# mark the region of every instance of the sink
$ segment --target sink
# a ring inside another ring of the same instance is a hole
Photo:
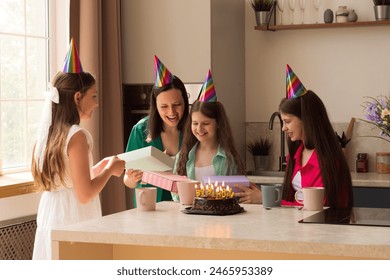
[[[260,176],[275,177],[284,177],[285,171],[264,171],[256,170],[252,172],[252,175],[256,176]]]

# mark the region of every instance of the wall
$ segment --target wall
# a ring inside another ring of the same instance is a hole
[[[285,68],[288,63],[307,88],[315,91],[322,99],[326,105],[330,116],[333,122],[349,122],[351,117],[362,117],[362,107],[363,97],[368,95],[375,96],[388,93],[390,88],[388,81],[388,67],[390,60],[388,53],[390,48],[390,26],[376,27],[342,28],[299,30],[268,32],[254,30],[255,18],[252,8],[247,4],[245,10],[246,78],[246,122],[268,121],[273,111],[277,110],[280,99],[285,95]],[[374,20],[373,1],[323,0],[320,13],[327,8],[337,11],[337,6],[343,4],[354,8],[359,17],[359,21]],[[314,12],[311,1],[307,1],[307,13]],[[289,19],[289,10],[285,7],[284,18]],[[295,14],[298,22],[299,9],[297,7]]]
[[[10,197],[0,199],[0,209],[3,209],[0,212],[0,221],[4,221],[16,218],[23,217],[31,215],[36,215],[38,207],[41,193],[32,193],[30,194],[21,195]]]
[[[123,83],[154,83],[154,71],[153,58],[156,54],[171,72],[181,78],[185,82],[203,82],[208,69],[211,64],[211,54],[210,5],[209,0],[188,0],[184,1],[174,0],[157,1],[153,0],[136,0],[121,2],[122,38]]]
[[[274,141],[274,158],[272,168],[277,169],[277,157],[279,153],[279,125],[275,123],[275,131],[268,131],[267,126],[271,114],[278,109],[279,102],[285,95],[285,72],[286,64],[290,65],[306,87],[313,90],[321,97],[327,108],[329,116],[336,130],[339,134],[346,129],[352,117],[363,118],[361,104],[365,101],[364,96],[376,96],[389,93],[388,73],[390,41],[390,26],[372,27],[317,29],[266,32],[255,30],[255,15],[248,3],[245,8],[245,38],[246,104],[247,142],[259,135],[270,135]],[[356,122],[351,141],[347,147],[347,157],[350,169],[354,170],[355,155],[359,152],[369,152],[369,171],[375,171],[375,152],[389,150],[388,142],[360,136],[377,135],[377,131],[361,122]],[[334,0],[323,0],[319,13],[319,19],[323,22],[323,11],[328,8],[336,11],[339,5],[346,5],[357,13],[360,21],[366,21],[375,20],[372,1]],[[305,22],[315,22],[316,13],[313,7],[312,1],[306,1]],[[283,16],[283,22],[288,24],[292,18],[286,0]],[[301,13],[297,5],[294,20],[298,24],[301,20]],[[247,152],[246,159],[249,170],[253,168],[252,158]],[[281,21],[279,12],[276,20]]]
[[[211,64],[218,100],[223,104],[228,115],[233,132],[234,141],[244,162],[245,160],[245,97],[245,44],[244,30],[244,1],[230,0],[212,0],[211,5],[212,16],[211,19],[211,50],[212,64]]]

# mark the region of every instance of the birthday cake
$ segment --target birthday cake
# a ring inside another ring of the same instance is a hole
[[[191,210],[195,211],[204,212],[209,214],[222,215],[226,215],[238,213],[243,211],[243,208],[239,204],[237,198],[218,199],[211,197],[198,197],[194,199],[194,201]]]
[[[237,197],[234,197],[234,192],[232,192],[232,189],[221,187],[215,189],[210,187],[206,187],[206,192],[202,189],[196,189],[196,196],[191,207],[185,209],[184,212],[190,214],[218,215],[230,215],[242,212],[244,211],[244,208],[239,205]]]

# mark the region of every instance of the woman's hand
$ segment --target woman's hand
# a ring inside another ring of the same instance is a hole
[[[250,187],[239,186],[241,185],[237,185],[234,187],[242,191],[240,192],[236,192],[234,196],[239,197],[239,203],[250,204],[261,204],[262,202],[262,194],[260,189],[254,183],[250,183]]]
[[[142,179],[143,173],[141,170],[129,169],[127,169],[125,173],[124,179],[124,183],[127,187],[134,188],[137,186],[138,182]]]

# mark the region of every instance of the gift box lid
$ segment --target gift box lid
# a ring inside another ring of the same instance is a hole
[[[238,192],[242,191],[238,189],[233,186],[238,185],[248,187],[250,186],[250,182],[246,176],[242,175],[227,175],[223,176],[203,176],[202,178],[202,182],[204,185],[209,183],[209,182],[213,184],[218,181],[218,185],[222,185],[222,182],[224,182],[224,185],[232,188],[234,192]]]
[[[169,156],[156,148],[152,146],[148,146],[143,148],[124,153],[118,155],[119,158],[126,161],[125,169],[136,169],[146,171],[169,171],[173,169],[174,165],[174,159]]]
[[[224,176],[203,176],[202,178],[202,182],[203,184],[212,183],[218,182],[219,186],[223,181],[225,185],[235,186],[234,185],[250,186],[250,183],[247,177],[242,175],[228,175]]]
[[[177,192],[177,187],[176,183],[180,181],[188,181],[187,177],[186,176],[178,175],[168,172],[160,172],[145,171],[143,174],[142,179],[142,183],[147,183],[166,190],[174,192]]]

